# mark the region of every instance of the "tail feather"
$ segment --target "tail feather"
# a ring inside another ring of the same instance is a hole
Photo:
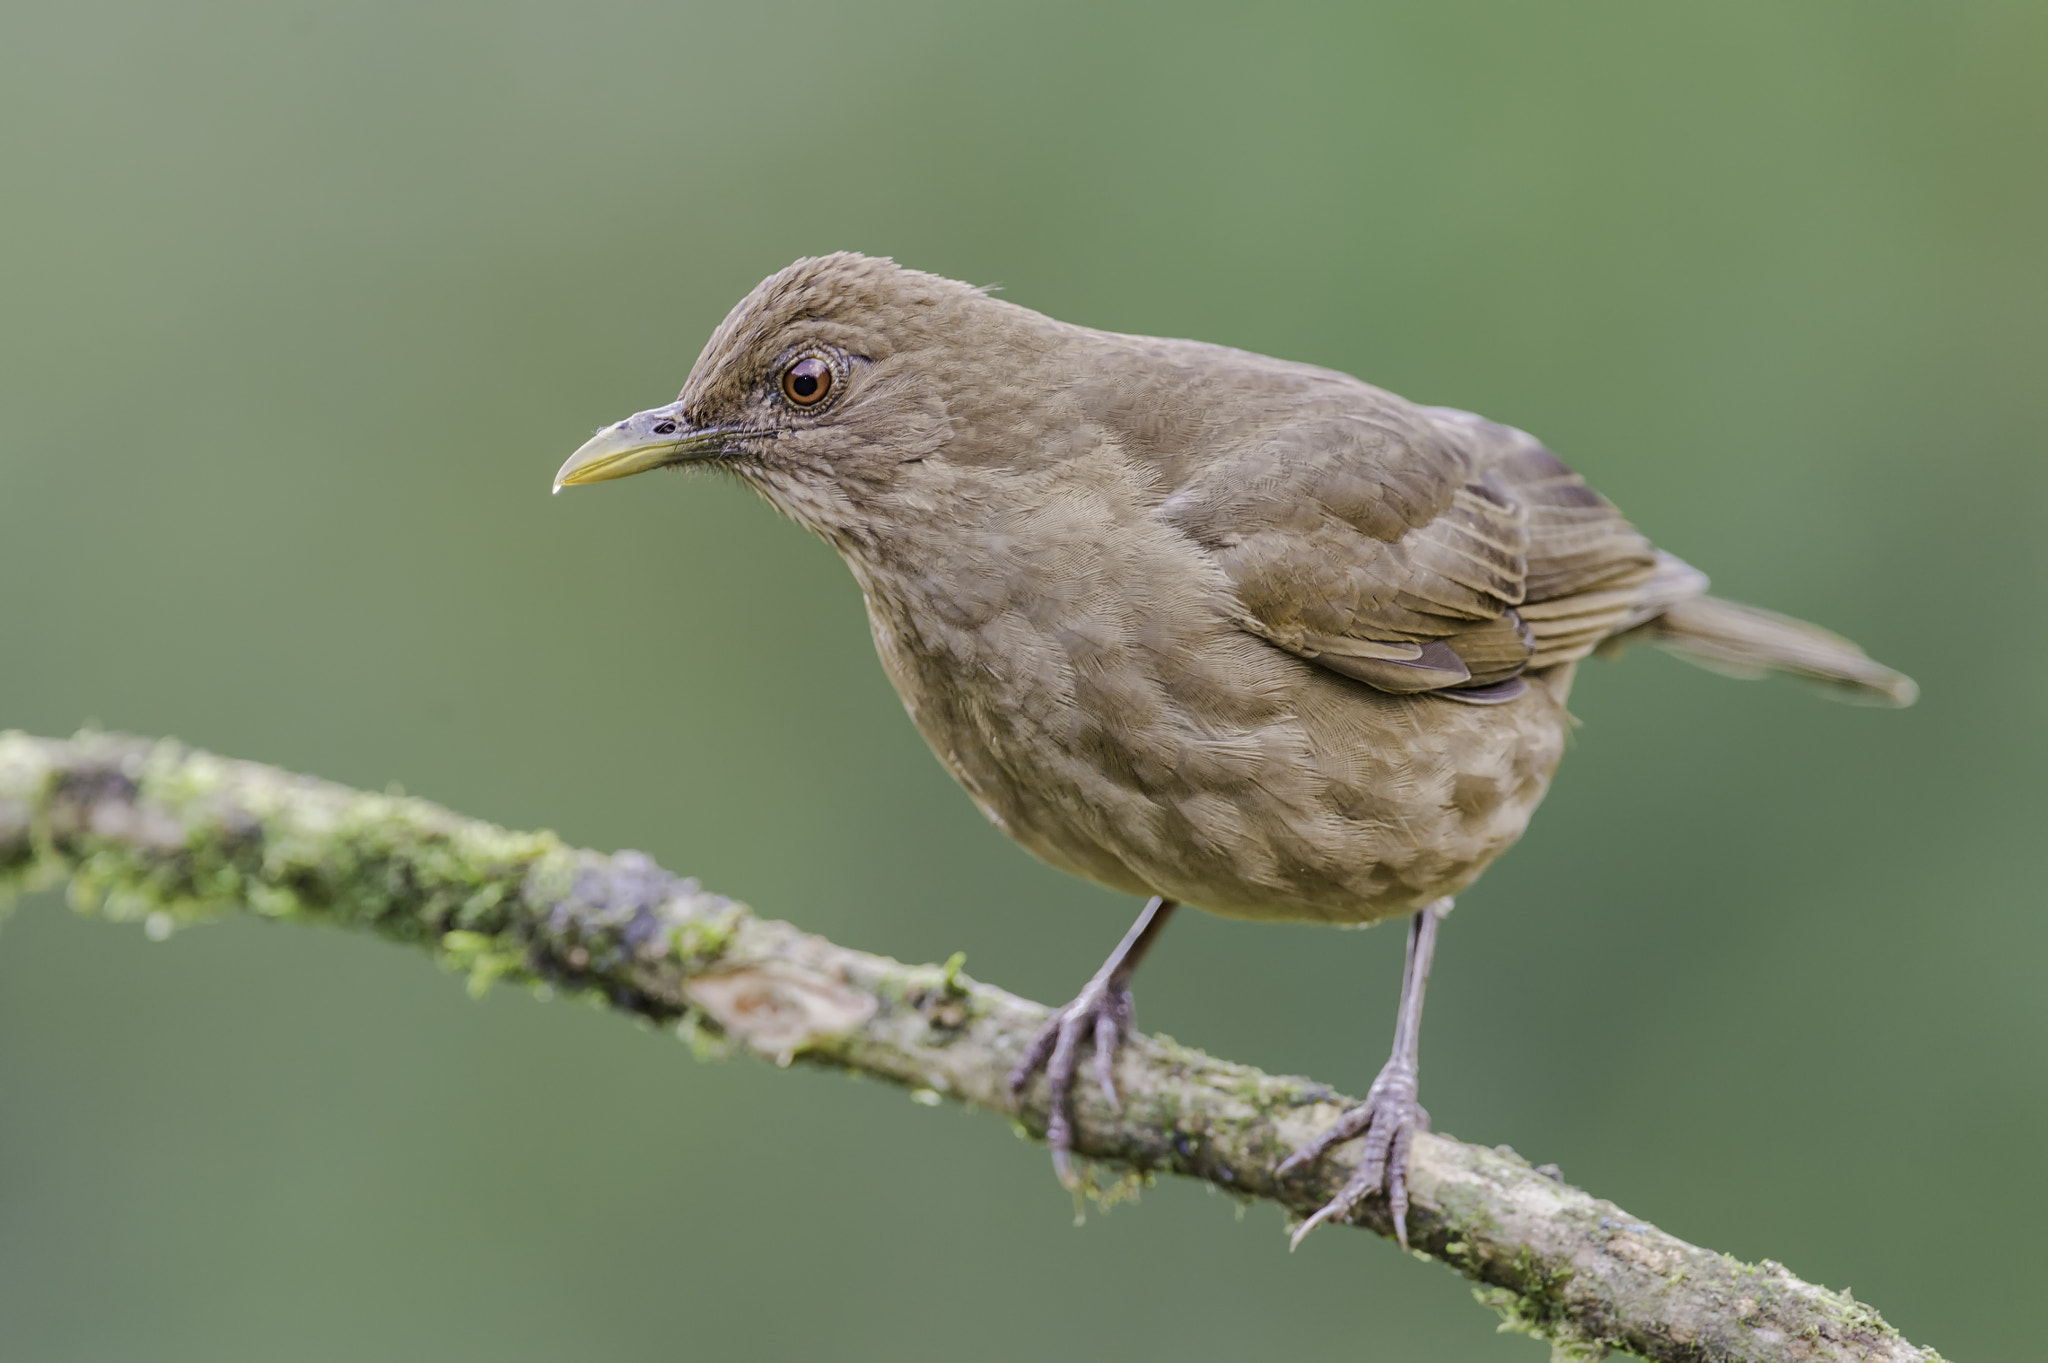
[[[1901,707],[1912,704],[1919,690],[1911,679],[1872,660],[1853,642],[1811,624],[1755,607],[1700,594],[1672,602],[1642,627],[1642,633],[1661,647],[1703,667],[1736,677],[1755,678],[1770,672],[1785,673],[1825,685],[1835,697],[1854,702]]]

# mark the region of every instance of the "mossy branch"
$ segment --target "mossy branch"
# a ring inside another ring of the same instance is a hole
[[[502,978],[560,994],[590,995],[707,1045],[858,1071],[929,1095],[1009,1114],[1037,1136],[1046,1118],[1040,1086],[1014,1105],[1004,1079],[1048,1011],[945,966],[911,965],[832,944],[671,875],[637,852],[604,854],[568,847],[549,833],[512,833],[420,800],[368,793],[159,741],[91,734],[64,741],[0,733],[0,893],[69,881],[73,904],[161,929],[234,910],[369,931],[420,947],[466,973],[476,990]],[[1805,1282],[1770,1260],[1754,1266],[1686,1243],[1499,1150],[1432,1134],[1417,1139],[1411,1161],[1410,1243],[1469,1278],[1512,1327],[1552,1341],[1554,1357],[1597,1358],[1610,1349],[1675,1363],[1870,1360],[1936,1363],[1936,1353],[1908,1344],[1868,1306]],[[1078,1097],[1077,1153],[1128,1178],[1170,1171],[1305,1215],[1326,1201],[1352,1171],[1340,1157],[1299,1183],[1276,1184],[1274,1165],[1351,1101],[1319,1083],[1265,1073],[1142,1035],[1123,1051],[1117,1070],[1123,1110],[1111,1111],[1089,1084]],[[1389,1235],[1383,1207],[1375,1201],[1358,1222]]]

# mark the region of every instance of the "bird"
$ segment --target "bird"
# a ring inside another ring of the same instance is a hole
[[[846,251],[797,260],[747,293],[709,337],[675,401],[603,426],[559,467],[553,491],[675,466],[727,472],[840,553],[862,590],[878,656],[919,733],[991,823],[1047,863],[1146,902],[1137,920],[1074,1000],[1054,1012],[1007,1078],[1019,1102],[1044,1072],[1047,1140],[1068,1183],[1082,1050],[1112,1107],[1114,1057],[1133,1027],[1132,974],[1180,904],[1232,918],[1354,926],[1405,918],[1408,944],[1393,1047],[1364,1099],[1276,1168],[1295,1178],[1340,1143],[1364,1138],[1355,1174],[1293,1237],[1384,1196],[1399,1243],[1407,1246],[1408,1150],[1430,1120],[1418,1097],[1420,1017],[1440,926],[1456,897],[1519,838],[1548,788],[1574,721],[1566,709],[1577,665],[1639,639],[1733,676],[1790,673],[1842,698],[1901,707],[1916,697],[1914,682],[1821,627],[1709,595],[1706,575],[1652,543],[1543,444],[1522,431],[1458,409],[1420,405],[1343,373],[1203,342],[1119,334],[1061,322],[966,283]]]

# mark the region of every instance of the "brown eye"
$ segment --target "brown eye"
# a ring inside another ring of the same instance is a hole
[[[822,359],[813,356],[800,360],[785,371],[782,380],[782,388],[787,400],[798,406],[811,406],[824,399],[832,387],[833,377],[831,367]]]

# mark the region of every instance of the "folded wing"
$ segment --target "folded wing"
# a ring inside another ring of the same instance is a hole
[[[1522,672],[1580,658],[1617,630],[1639,622],[1648,589],[1659,576],[1659,555],[1611,506],[1530,436],[1463,412],[1417,407],[1371,389],[1353,409],[1317,412],[1198,472],[1165,503],[1164,514],[1213,553],[1237,591],[1243,628],[1318,664],[1391,693],[1440,692],[1451,698],[1483,702],[1513,699]]]

